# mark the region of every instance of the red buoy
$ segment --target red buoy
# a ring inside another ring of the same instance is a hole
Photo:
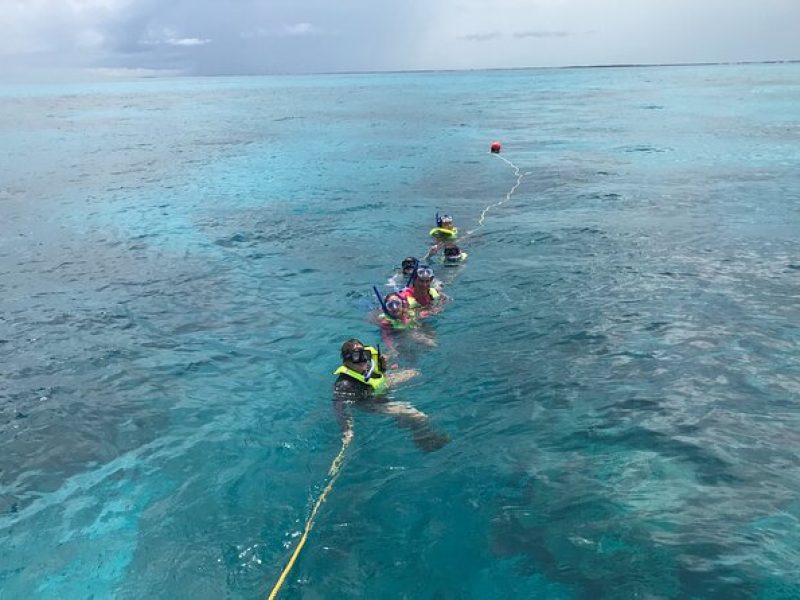
[[[491,143],[490,148],[491,153],[499,154],[500,153],[502,148],[502,144],[498,141],[495,141]]]

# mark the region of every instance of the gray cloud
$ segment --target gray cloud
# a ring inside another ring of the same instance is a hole
[[[351,70],[401,69],[413,43],[414,32],[423,30],[412,16],[418,14],[421,0],[410,0],[394,10],[396,20],[386,20],[387,7],[383,1],[353,0],[344,8],[322,0],[309,0],[301,5],[287,0],[272,1],[242,0],[234,10],[222,9],[216,0],[175,0],[167,5],[151,0],[135,0],[130,11],[115,20],[107,30],[109,52],[100,66],[111,67],[180,69],[189,74],[246,74]],[[204,44],[144,44],[140,42],[152,40],[214,40]]]
[[[0,71],[24,73],[38,69],[94,68],[99,73],[127,73],[248,74],[297,72],[546,66],[583,64],[800,59],[800,39],[795,28],[800,19],[800,3],[795,0],[705,0],[674,0],[658,3],[635,0],[583,0],[576,2],[545,0],[403,0],[350,0],[342,4],[325,0],[242,0],[225,5],[215,0],[38,0],[0,3]],[[569,36],[569,45],[558,41]]]
[[[566,31],[521,31],[513,33],[513,37],[518,39],[527,38],[555,38],[566,37],[572,34]]]
[[[489,32],[487,33],[476,33],[458,36],[457,35],[458,39],[463,40],[481,42],[493,40],[500,38],[502,34],[498,32]]]

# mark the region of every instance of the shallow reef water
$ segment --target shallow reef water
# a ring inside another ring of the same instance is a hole
[[[0,378],[0,598],[252,598],[266,595],[289,557],[339,446],[340,434],[331,409],[331,389],[341,343],[351,337],[378,343],[373,285],[383,286],[405,256],[425,253],[436,210],[454,215],[470,259],[457,269],[435,268],[453,302],[424,325],[426,340],[397,339],[400,366],[418,368],[420,375],[392,395],[424,411],[451,442],[436,452],[419,452],[408,430],[384,415],[355,412],[355,439],[305,548],[281,593],[285,598],[800,598],[800,170],[800,64],[781,64],[239,78],[160,79],[53,87],[0,87]],[[504,143],[500,158],[487,152],[493,139]]]

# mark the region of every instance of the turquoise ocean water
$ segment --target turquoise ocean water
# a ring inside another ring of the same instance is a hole
[[[280,597],[291,598],[800,598],[800,65],[763,65],[157,80],[91,85],[0,89],[0,598],[256,598],[266,596],[288,558],[340,444],[331,408],[331,390],[341,342],[352,336],[376,343],[371,285],[383,283],[405,255],[424,252],[435,210],[451,213],[462,230],[476,230],[464,246],[471,258],[462,269],[440,273],[454,302],[426,325],[436,347],[401,340],[401,363],[422,373],[394,396],[425,411],[453,441],[433,454],[418,451],[407,431],[385,416],[355,412],[355,437],[343,470]],[[480,212],[505,198],[517,181],[513,167],[486,152],[493,139],[504,142],[503,157],[527,173],[508,201],[492,208],[477,229]]]

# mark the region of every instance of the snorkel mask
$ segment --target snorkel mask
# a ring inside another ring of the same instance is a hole
[[[433,270],[429,266],[425,265],[420,265],[410,276],[407,282],[406,286],[412,286],[415,281],[419,278],[426,280],[432,280],[434,276]]]
[[[414,257],[407,257],[402,261],[401,265],[402,271],[404,275],[412,275],[419,265],[419,260]]]
[[[371,351],[365,348],[359,348],[351,351],[344,355],[344,359],[349,362],[356,364],[362,364],[372,360],[372,356]]]
[[[445,261],[452,262],[460,261],[461,253],[460,249],[456,246],[448,246],[450,247],[445,247],[443,252],[444,254]]]
[[[384,302],[388,313],[393,314],[400,313],[404,305],[403,300],[396,296],[392,296]]]
[[[434,272],[428,265],[422,265],[416,269],[414,278],[415,280],[419,279],[420,280],[429,282],[433,280],[434,276]]]

